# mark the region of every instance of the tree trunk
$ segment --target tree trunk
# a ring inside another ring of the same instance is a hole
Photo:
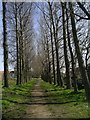
[[[21,54],[21,72],[22,82],[24,82],[24,56],[23,49],[24,45],[23,47],[24,42],[23,44],[23,38],[22,27],[22,23],[21,14],[20,17],[20,34],[21,46],[21,50],[20,48]]]
[[[90,63],[87,68],[87,72],[89,80],[90,83]]]
[[[47,63],[48,61],[48,75],[49,83],[52,84],[51,73],[51,65],[50,61],[49,48],[48,37],[47,38],[47,49],[48,59]]]
[[[66,83],[67,89],[70,89],[71,88],[70,79],[69,66],[69,62],[67,52],[67,46],[66,37],[65,24],[65,4],[67,3],[61,3],[62,7],[62,17],[63,29],[63,33],[64,47],[64,56],[65,60],[66,74]]]
[[[54,54],[53,41],[53,40],[52,27],[51,25],[50,27],[50,31],[51,37],[51,41],[52,53],[52,61],[53,69],[54,81],[54,86],[56,84],[55,71],[55,67]]]
[[[66,9],[66,13],[67,25],[67,36],[69,49],[71,58],[72,66],[72,78],[73,82],[74,92],[77,92],[77,84],[75,72],[75,66],[74,57],[71,45],[70,40],[69,26],[69,22],[68,11]]]
[[[15,3],[15,8],[16,10],[15,15],[16,27],[16,46],[17,54],[16,52],[17,56],[17,78],[16,85],[20,84],[19,83],[19,58],[18,54],[19,50],[18,51],[19,47],[18,34],[18,30],[17,26],[18,28],[17,23],[17,3]]]
[[[52,6],[49,1],[48,3],[50,10],[51,18],[53,29],[54,38],[55,42],[56,56],[57,70],[57,85],[60,86],[58,85],[62,86],[62,80],[60,70],[59,66],[60,68],[59,63],[59,59],[58,46],[57,33],[57,31],[55,31],[55,27],[53,17],[52,10]]]
[[[22,82],[22,59],[21,46],[21,39],[19,35],[19,71],[20,81],[20,85]]]
[[[3,42],[4,56],[4,87],[8,87],[8,49],[7,36],[7,32],[6,27],[7,29],[6,20],[6,3],[4,2],[2,3],[3,11]]]

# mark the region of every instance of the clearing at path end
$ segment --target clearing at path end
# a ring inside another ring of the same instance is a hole
[[[25,114],[24,118],[51,118],[52,116],[52,115],[48,108],[48,105],[45,104],[47,104],[45,98],[44,89],[43,91],[40,85],[41,80],[39,79],[37,79],[37,81],[33,89],[32,88],[31,97],[31,101],[30,105],[27,106],[26,115]]]

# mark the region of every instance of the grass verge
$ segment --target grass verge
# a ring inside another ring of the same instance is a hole
[[[48,105],[50,110],[52,111],[53,115],[53,117],[58,118],[77,118],[75,119],[84,118],[88,118],[88,105],[86,101],[85,92],[84,90],[80,90],[78,93],[74,93],[73,90],[71,90],[58,87],[60,86],[50,85],[49,83],[42,81],[41,84],[42,89],[46,90],[45,91],[46,96],[48,96],[47,102],[51,103]]]
[[[3,118],[9,119],[10,118],[23,118],[24,114],[25,116],[26,110],[26,104],[28,104],[30,102],[31,98],[30,99],[31,91],[31,90],[35,83],[36,82],[35,79],[33,79],[27,83],[20,85],[18,85],[18,86],[14,84],[12,85],[8,88],[3,88],[2,91],[2,114]]]

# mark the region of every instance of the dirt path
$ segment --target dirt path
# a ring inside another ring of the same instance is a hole
[[[37,81],[33,89],[31,94],[31,98],[32,100],[31,105],[28,105],[27,108],[25,118],[51,118],[52,114],[51,116],[51,113],[48,108],[48,105],[46,104],[44,92],[41,88],[40,85],[41,80],[37,79]]]

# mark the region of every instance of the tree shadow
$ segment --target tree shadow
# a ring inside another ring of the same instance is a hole
[[[60,102],[45,102],[47,101],[43,102],[32,102],[34,101],[28,102],[18,102],[13,100],[5,99],[3,100],[8,100],[6,101],[18,104],[22,104],[33,105],[45,105],[52,104],[50,105],[57,104],[65,104],[73,102],[77,102],[76,101],[72,101]]]

